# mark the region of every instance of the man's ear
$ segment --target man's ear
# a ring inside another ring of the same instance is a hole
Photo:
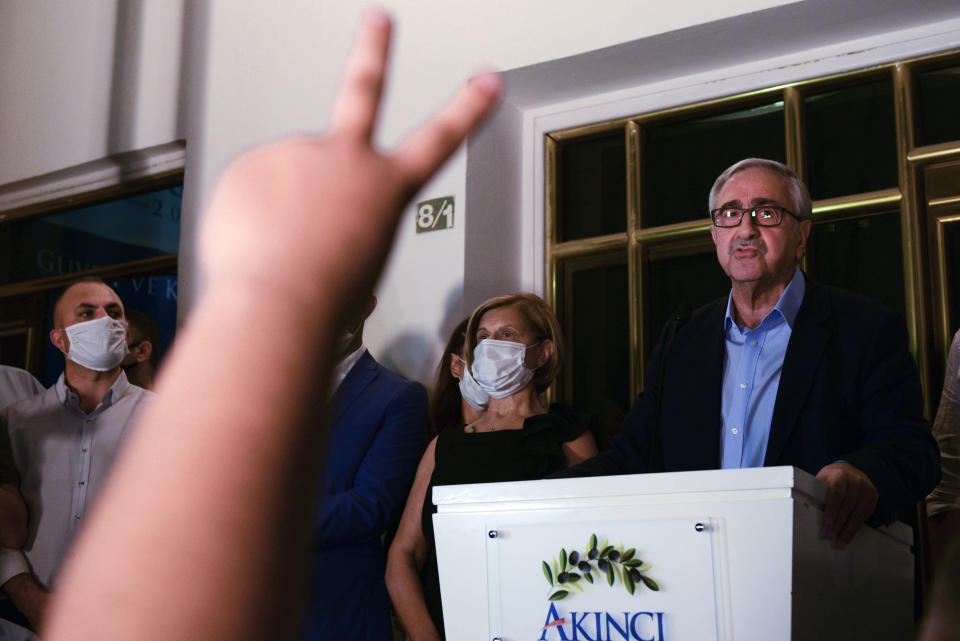
[[[65,355],[69,352],[69,340],[64,329],[55,328],[50,331],[49,336],[51,343]]]
[[[147,361],[150,357],[152,353],[152,343],[147,340],[143,340],[131,351],[135,354],[135,359],[138,364]]]

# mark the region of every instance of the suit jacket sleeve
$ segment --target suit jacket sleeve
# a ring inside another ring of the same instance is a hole
[[[939,450],[922,413],[922,393],[915,363],[909,353],[905,329],[899,316],[890,313],[883,316],[868,343],[862,365],[860,395],[861,418],[857,446],[836,458],[848,461],[868,475],[878,490],[879,504],[871,522],[889,523],[902,515],[903,511],[922,499],[940,480]]]
[[[427,395],[421,384],[406,381],[386,404],[376,436],[364,455],[351,489],[322,496],[319,502],[315,525],[315,542],[322,547],[358,543],[380,537],[405,502],[422,451],[427,409]]]

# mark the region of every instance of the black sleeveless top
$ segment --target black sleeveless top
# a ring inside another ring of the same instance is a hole
[[[547,413],[527,418],[520,430],[498,430],[474,433],[465,432],[462,427],[445,429],[439,433],[435,449],[434,469],[422,509],[422,527],[428,550],[421,576],[425,602],[435,624],[442,637],[444,632],[432,516],[437,511],[432,499],[433,486],[540,479],[564,468],[566,461],[562,448],[563,443],[576,439],[590,427],[591,418],[560,404],[552,404]]]

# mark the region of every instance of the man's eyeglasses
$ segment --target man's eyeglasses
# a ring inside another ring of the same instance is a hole
[[[735,227],[740,225],[745,214],[749,214],[757,226],[778,226],[782,221],[785,213],[800,219],[796,214],[782,207],[771,205],[765,205],[746,209],[731,207],[720,208],[711,211],[711,216],[716,227]]]

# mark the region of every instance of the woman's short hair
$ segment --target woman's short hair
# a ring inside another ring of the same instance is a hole
[[[717,201],[720,192],[732,176],[748,169],[757,168],[778,174],[786,179],[793,202],[794,213],[799,220],[812,219],[812,201],[807,187],[787,165],[773,160],[757,158],[748,158],[735,163],[718,176],[709,193],[708,204],[708,212],[711,212],[717,208]]]
[[[533,381],[538,393],[547,389],[557,376],[563,363],[564,353],[563,337],[559,322],[550,307],[537,295],[530,293],[513,293],[499,296],[489,299],[476,308],[470,317],[466,334],[466,355],[468,363],[472,366],[474,350],[477,344],[476,335],[482,317],[489,310],[502,307],[515,306],[524,318],[529,329],[538,340],[550,340],[554,346],[553,354],[534,374]]]

